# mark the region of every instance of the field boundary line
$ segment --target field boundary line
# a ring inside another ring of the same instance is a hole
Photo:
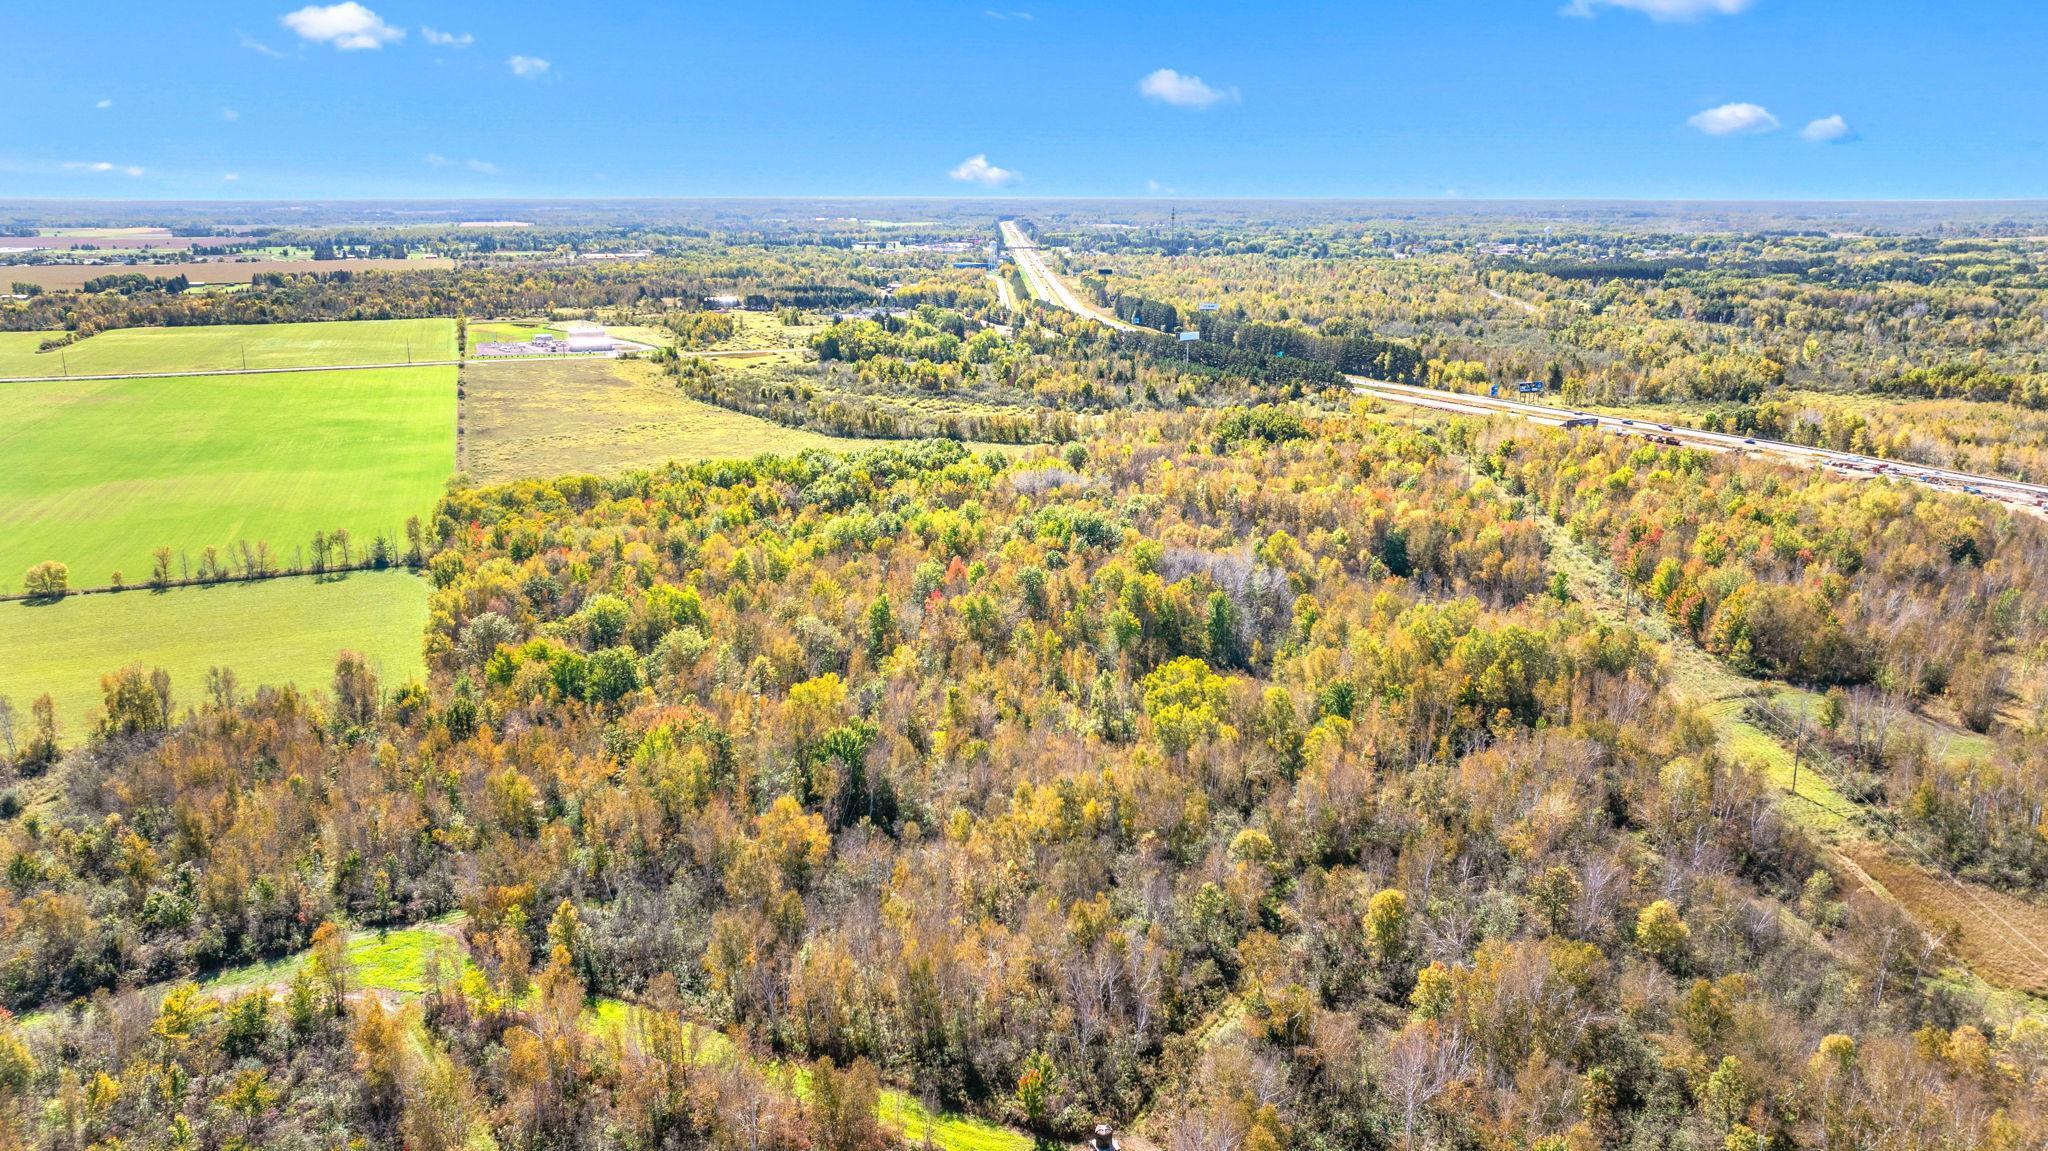
[[[392,368],[446,366],[459,366],[463,360],[439,360],[362,364],[266,367],[242,369],[210,369],[206,370],[64,375],[29,377],[0,377],[0,384],[84,381],[112,381],[130,379],[212,377],[370,370]]]

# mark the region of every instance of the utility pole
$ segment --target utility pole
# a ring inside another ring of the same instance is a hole
[[[1803,706],[1795,729],[1792,759],[1792,772],[1790,792],[1796,796],[1799,777],[1801,755],[1807,727],[1805,710]]]

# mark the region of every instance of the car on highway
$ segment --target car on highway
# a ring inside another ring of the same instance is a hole
[[[1743,438],[1743,443],[1751,445],[1755,445],[1758,442],[1755,438]]]

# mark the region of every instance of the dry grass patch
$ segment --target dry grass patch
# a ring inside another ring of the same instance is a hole
[[[693,460],[747,458],[766,453],[790,454],[808,449],[849,450],[877,445],[880,441],[833,437],[787,427],[687,398],[655,366],[639,361],[592,358],[474,362],[464,369],[464,470],[479,481],[490,482],[582,472],[609,474]]]

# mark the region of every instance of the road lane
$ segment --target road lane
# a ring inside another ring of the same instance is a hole
[[[1086,303],[1054,272],[1041,249],[1011,219],[1000,222],[1004,245],[1019,267],[1034,298],[1043,300],[1063,309],[1095,320],[1118,331],[1137,331],[1136,327]]]
[[[1591,427],[1608,433],[1669,438],[1687,446],[1760,455],[1806,466],[1832,467],[1842,474],[1867,478],[1893,477],[1936,489],[1961,491],[2039,515],[2048,512],[2048,486],[1927,466],[1885,460],[1819,447],[1710,431],[1631,417],[1618,417],[1494,397],[1458,393],[1358,376],[1345,376],[1357,392],[1417,406],[1507,415],[1557,427],[1567,420],[1592,420]]]
[[[1616,417],[1494,397],[1467,394],[1348,375],[1355,392],[1397,402],[1460,414],[1504,415],[1558,427],[1568,421],[1591,420],[1590,428],[1617,434],[1665,438],[1684,445],[1725,452],[1750,453],[1808,467],[1828,467],[1847,477],[1899,479],[1939,490],[1959,491],[2048,519],[2048,486],[1761,438],[1714,432],[1630,417]],[[1000,222],[1004,244],[1015,259],[1033,297],[1122,331],[1139,330],[1082,302],[1050,267],[1038,246],[1011,219]]]

